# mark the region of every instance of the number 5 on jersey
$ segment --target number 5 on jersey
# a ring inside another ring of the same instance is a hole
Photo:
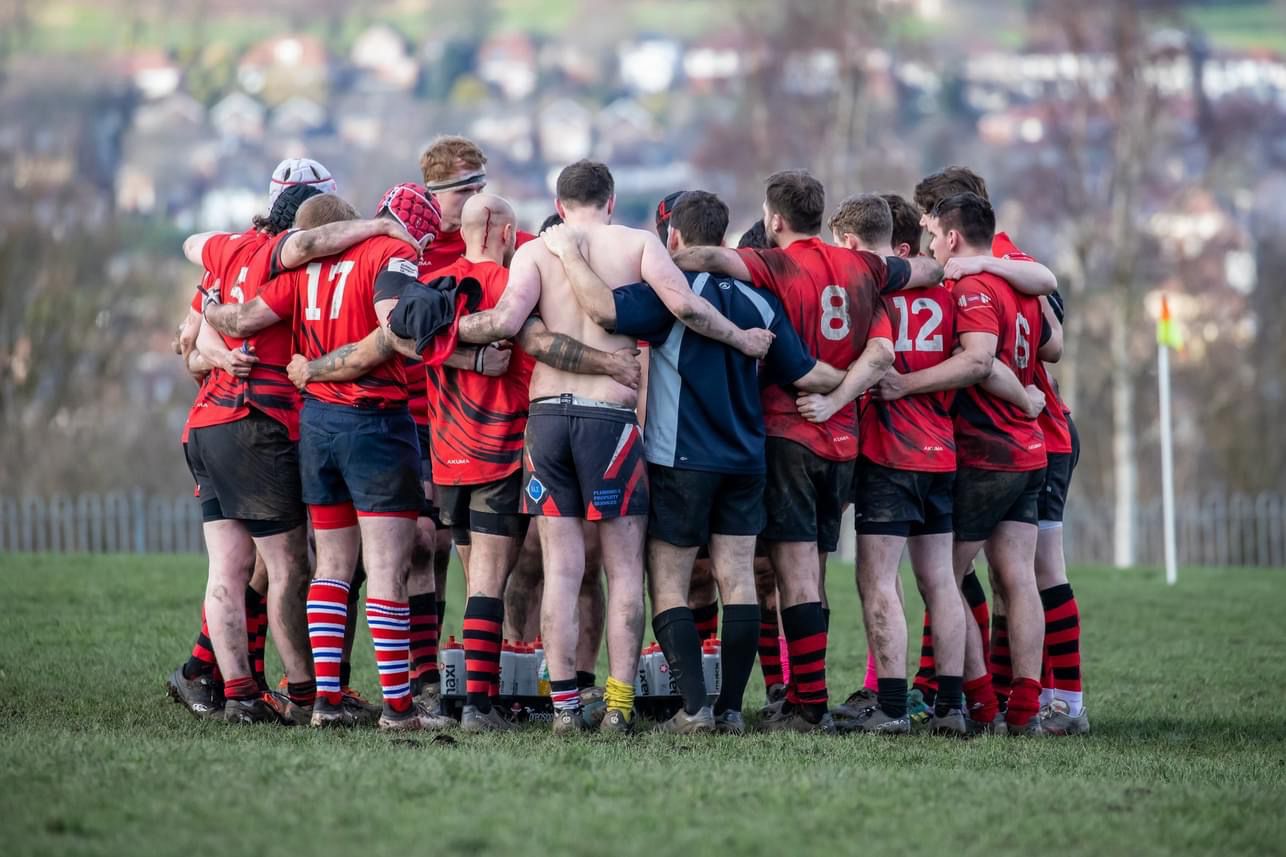
[[[345,260],[332,264],[328,280],[333,283],[338,277],[338,282],[333,288],[329,320],[339,319],[347,279],[355,264],[354,260]],[[305,321],[319,321],[322,317],[318,301],[323,263],[315,262],[309,264],[306,269],[307,279],[307,303],[305,309]]]

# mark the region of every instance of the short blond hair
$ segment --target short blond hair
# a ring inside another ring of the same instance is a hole
[[[466,137],[455,135],[445,135],[435,138],[420,158],[420,164],[425,184],[431,184],[448,180],[463,168],[467,170],[480,170],[487,164],[487,158],[478,145]]]
[[[841,234],[849,233],[856,235],[866,247],[878,247],[891,241],[893,226],[893,220],[890,207],[887,201],[879,195],[867,193],[850,196],[843,201],[828,221],[828,225],[833,232]]]
[[[359,219],[360,215],[352,205],[336,194],[328,193],[313,196],[301,204],[296,214],[294,225],[298,228],[309,229],[335,222]]]

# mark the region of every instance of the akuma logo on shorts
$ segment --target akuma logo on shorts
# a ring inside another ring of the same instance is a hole
[[[546,490],[544,485],[538,478],[532,477],[529,482],[526,489],[527,494],[532,501],[538,503],[543,499],[546,494]]]

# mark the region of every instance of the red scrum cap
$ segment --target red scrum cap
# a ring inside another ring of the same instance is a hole
[[[405,227],[410,235],[422,247],[432,242],[440,231],[441,216],[440,207],[434,198],[426,193],[422,186],[412,183],[403,183],[394,186],[385,192],[377,208],[376,217],[380,216],[387,210]]]

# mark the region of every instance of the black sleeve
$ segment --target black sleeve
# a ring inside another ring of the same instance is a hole
[[[283,248],[289,239],[289,236],[299,231],[298,229],[291,229],[282,235],[277,241],[272,251],[268,276],[269,281],[279,276],[288,269],[281,263],[280,256]]]
[[[911,277],[911,267],[908,261],[900,257],[894,256],[885,258],[887,272],[885,292],[897,291],[906,287]]]
[[[1041,329],[1039,342],[1039,346],[1043,346],[1048,342],[1052,335],[1052,329],[1048,321],[1043,312],[1041,313]]]
[[[405,291],[412,286],[420,286],[418,279],[414,276],[404,271],[385,269],[377,275],[374,285],[374,298],[375,302],[391,299],[400,299]]]

